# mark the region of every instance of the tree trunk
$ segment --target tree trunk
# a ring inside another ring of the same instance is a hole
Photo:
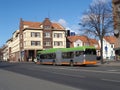
[[[103,38],[102,37],[100,38],[101,46],[100,52],[102,53],[100,53],[101,55],[100,54],[101,58],[101,64],[103,64],[104,63],[103,58]]]

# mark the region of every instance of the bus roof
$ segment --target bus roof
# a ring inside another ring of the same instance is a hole
[[[53,48],[46,50],[36,52],[39,54],[43,54],[54,53],[57,51],[67,52],[74,51],[84,51],[86,49],[95,49],[95,47],[91,46],[83,46],[81,47],[68,48]]]

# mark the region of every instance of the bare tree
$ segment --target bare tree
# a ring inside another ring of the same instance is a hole
[[[96,0],[96,2],[93,2],[89,7],[89,8],[84,14],[83,18],[82,18],[80,23],[78,24],[81,25],[81,30],[79,30],[87,34],[88,35],[98,37],[99,41],[100,39],[101,47],[100,51],[101,53],[101,63],[103,63],[103,38],[104,36],[109,34],[112,33],[113,33],[113,19],[112,10],[112,6],[111,2],[107,2],[100,0]]]

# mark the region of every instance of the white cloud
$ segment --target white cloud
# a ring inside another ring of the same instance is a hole
[[[56,22],[62,25],[64,28],[69,29],[71,28],[68,27],[68,23],[65,21],[67,20],[65,20],[61,18],[62,19],[56,20],[58,21],[52,20],[52,22]]]
[[[110,0],[93,0],[91,4],[96,3],[96,4],[100,2],[105,3],[112,1]]]
[[[52,20],[52,22],[56,22],[62,25],[64,28],[69,29],[71,28],[69,27],[67,21],[61,18],[62,19],[56,20],[58,21]]]
[[[59,19],[58,22],[59,23],[65,27],[67,27],[67,23],[68,24],[64,19]]]
[[[62,19],[60,19],[57,21],[52,20],[54,21],[52,22],[57,22],[63,26],[66,30],[71,30],[69,31],[74,32],[78,33],[80,27],[78,26],[80,25],[74,25],[76,24],[72,25],[69,25],[69,24],[66,20],[61,18]]]

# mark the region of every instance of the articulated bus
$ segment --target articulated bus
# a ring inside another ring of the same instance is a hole
[[[82,65],[95,64],[97,63],[96,56],[96,49],[94,47],[88,46],[81,46],[83,47],[68,48],[55,48],[46,50],[40,51],[37,52],[38,60],[39,63],[42,64],[46,64],[61,65],[71,65],[69,66],[78,65]]]

